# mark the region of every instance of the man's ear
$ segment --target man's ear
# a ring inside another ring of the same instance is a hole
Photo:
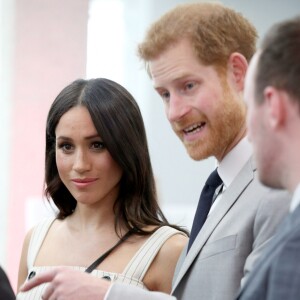
[[[284,92],[277,89],[271,86],[267,86],[264,90],[264,97],[267,110],[267,116],[270,127],[275,129],[279,127],[285,123],[286,119],[286,98],[285,100],[286,95]]]
[[[248,67],[248,63],[245,57],[241,54],[237,52],[233,52],[230,56],[228,60],[228,65],[229,79],[237,90],[238,92],[242,92],[244,88],[244,84],[246,72]]]

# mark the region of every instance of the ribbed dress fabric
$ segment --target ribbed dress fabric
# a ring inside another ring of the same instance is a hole
[[[176,234],[182,234],[181,232],[173,228],[164,225],[149,237],[129,262],[122,273],[116,273],[108,272],[96,269],[92,271],[91,275],[101,278],[105,277],[109,277],[111,281],[115,281],[137,286],[142,288],[147,289],[143,282],[144,277],[151,264],[158,252],[166,241],[172,236]],[[56,267],[54,266],[34,266],[34,263],[40,248],[55,218],[50,218],[41,222],[34,228],[29,246],[27,259],[28,275],[34,272],[38,274]],[[43,284],[25,293],[18,293],[16,300],[40,300],[44,290],[47,284]],[[72,266],[70,268],[84,272],[87,266]]]

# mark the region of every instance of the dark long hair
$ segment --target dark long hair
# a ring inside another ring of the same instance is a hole
[[[177,226],[169,224],[158,205],[156,188],[148,148],[146,134],[140,109],[131,94],[122,86],[108,79],[100,78],[87,80],[78,79],[63,89],[55,99],[48,114],[46,128],[46,139],[45,178],[46,188],[45,193],[48,200],[52,199],[59,210],[57,218],[62,219],[73,213],[77,203],[72,195],[62,182],[58,173],[55,156],[55,129],[60,119],[67,111],[76,106],[85,106],[89,112],[96,129],[106,146],[110,154],[124,172],[120,181],[120,191],[114,205],[115,221],[115,229],[117,233],[121,228],[123,221],[128,229],[133,229],[140,234],[148,234],[142,228],[148,225],[162,226],[168,225],[183,231]]]

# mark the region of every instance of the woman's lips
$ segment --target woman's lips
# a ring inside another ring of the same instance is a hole
[[[71,180],[74,184],[77,187],[81,188],[86,187],[94,183],[97,179],[98,178],[88,178],[80,179],[76,178]]]

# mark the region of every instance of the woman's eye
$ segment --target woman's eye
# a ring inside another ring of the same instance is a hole
[[[73,146],[71,144],[65,143],[61,143],[63,144],[59,144],[58,147],[58,148],[63,150],[63,152],[67,153],[73,150]]]
[[[99,141],[100,142],[93,142],[92,144],[92,148],[97,150],[101,150],[105,148],[105,147],[104,143]]]

